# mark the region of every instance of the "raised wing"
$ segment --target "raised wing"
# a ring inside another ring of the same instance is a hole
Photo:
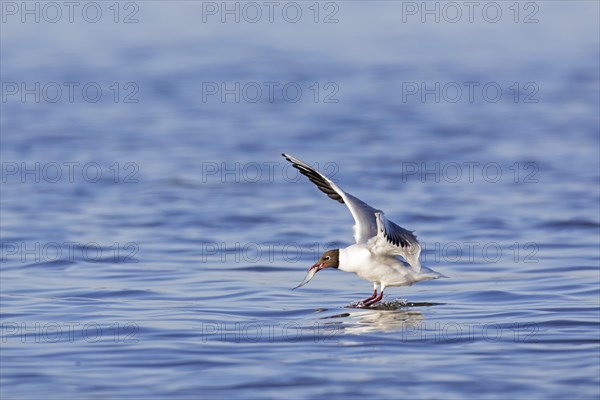
[[[353,229],[354,237],[356,243],[367,243],[368,240],[377,235],[377,224],[375,218],[375,213],[377,210],[353,196],[345,192],[338,186],[328,178],[297,158],[284,153],[283,156],[294,165],[293,166],[306,176],[323,192],[333,199],[345,204],[349,209],[355,221]]]
[[[421,248],[413,232],[405,229],[386,219],[383,212],[372,207],[355,197],[345,192],[328,178],[300,160],[287,154],[282,154],[301,173],[306,176],[323,192],[336,201],[347,205],[355,221],[353,229],[356,243],[366,244],[373,253],[384,256],[401,256],[417,273],[421,268],[419,259]]]
[[[421,269],[420,260],[419,260],[421,249],[420,245],[414,233],[399,226],[393,222],[386,219],[384,213],[380,211],[375,211],[375,216],[377,228],[377,236],[371,239],[369,243],[370,250],[374,253],[384,255],[392,255],[401,256],[405,261],[409,263],[412,269],[418,273]]]

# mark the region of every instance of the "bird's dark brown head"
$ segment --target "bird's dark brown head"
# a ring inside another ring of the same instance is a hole
[[[328,268],[338,268],[339,264],[339,249],[332,249],[332,250],[325,251],[321,257],[310,269],[316,269],[317,272],[323,269]]]

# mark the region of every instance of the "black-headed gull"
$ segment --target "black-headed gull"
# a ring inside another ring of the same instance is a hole
[[[373,283],[374,290],[372,296],[358,303],[363,306],[369,306],[378,302],[382,299],[385,288],[392,286],[408,286],[418,282],[440,278],[445,276],[421,265],[419,259],[421,248],[413,232],[405,229],[386,219],[383,212],[372,207],[346,192],[325,176],[297,158],[284,153],[283,155],[301,173],[306,176],[323,192],[333,199],[347,205],[355,221],[353,228],[355,244],[342,249],[334,249],[324,252],[320,259],[310,268],[304,280],[296,288],[304,285],[312,279],[318,271],[328,268],[334,268],[348,272],[353,272],[361,278]],[[380,291],[378,296],[378,286],[380,286]]]

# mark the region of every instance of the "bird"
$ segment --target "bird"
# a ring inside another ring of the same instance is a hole
[[[316,263],[310,267],[305,278],[295,289],[305,285],[320,271],[330,268],[353,273],[359,277],[373,283],[373,293],[370,297],[359,302],[358,307],[369,307],[383,300],[384,290],[388,287],[409,286],[419,282],[448,277],[420,264],[421,247],[414,232],[403,228],[386,218],[384,213],[341,189],[336,183],[304,162],[286,153],[282,153],[283,157],[312,182],[330,198],[347,206],[354,219],[353,234],[355,243],[345,248],[331,249],[324,252]]]

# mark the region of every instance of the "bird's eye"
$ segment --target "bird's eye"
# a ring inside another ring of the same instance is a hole
[[[325,260],[330,260],[330,258],[332,257],[329,256],[325,257]]]

